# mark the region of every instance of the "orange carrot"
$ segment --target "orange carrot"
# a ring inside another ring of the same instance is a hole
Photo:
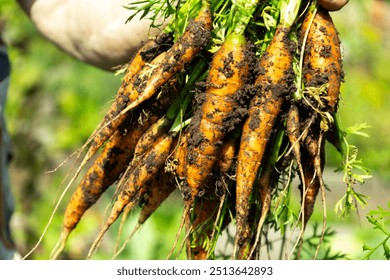
[[[299,165],[300,161],[300,139],[301,135],[300,124],[300,119],[298,106],[294,104],[292,104],[289,109],[287,116],[286,123],[286,133],[289,139],[291,146],[292,151]]]
[[[129,116],[126,122],[121,125],[118,130],[114,133],[105,146],[102,152],[89,169],[72,196],[64,215],[64,228],[59,242],[52,254],[55,259],[62,250],[69,235],[77,225],[84,213],[96,202],[109,186],[111,186],[125,170],[127,164],[133,156],[136,144],[140,138],[151,125],[155,123],[160,116],[166,112],[163,110],[169,106],[173,98],[173,94],[169,91],[163,91],[159,97],[145,104],[145,108],[141,107],[134,112],[133,116]]]
[[[176,188],[176,185],[173,179],[171,174],[164,171],[164,168],[160,168],[160,169],[157,173],[151,180],[141,187],[139,193],[142,193],[142,198],[143,202],[141,201],[142,207],[139,215],[137,224],[129,236],[119,250],[115,254],[113,258],[116,258],[124,249],[127,244],[135,233],[147,220],[158,208],[169,196]],[[133,203],[128,204],[124,210],[123,217],[125,217],[133,208]]]
[[[262,229],[267,217],[270,210],[271,204],[271,194],[274,186],[277,185],[279,177],[279,172],[277,167],[279,155],[283,143],[284,135],[284,130],[279,130],[274,136],[271,144],[267,149],[267,154],[266,161],[262,165],[262,169],[261,174],[258,179],[256,188],[257,188],[258,193],[255,194],[259,197],[260,207],[260,216],[257,223],[256,235],[253,235],[251,242],[251,247],[249,252],[245,246],[240,247],[238,258],[242,259],[246,258],[251,259],[255,257],[255,252],[260,246],[259,242]]]
[[[306,15],[300,31],[300,41],[303,42],[307,33],[304,57],[303,71],[305,87],[310,87],[319,88],[325,84],[327,85],[326,93],[320,96],[326,102],[319,110],[327,113],[333,117],[337,111],[340,95],[340,86],[344,75],[342,66],[340,42],[337,31],[328,12],[321,8],[311,9]],[[330,142],[340,151],[343,149],[340,141],[339,129],[336,121],[331,122],[326,118],[326,126],[322,125],[326,138]],[[315,105],[315,102],[310,101]]]
[[[124,100],[116,100],[106,114],[104,122],[101,123],[97,129],[97,132],[92,134],[93,139],[85,157],[84,162],[93,156],[96,152],[104,143],[114,132],[127,118],[127,114],[123,114],[118,118],[114,118],[114,116],[111,116],[112,112],[112,107],[115,106],[117,111],[115,112],[117,113],[124,108],[126,104]],[[161,54],[155,58],[151,63],[158,61],[162,61],[164,54]],[[149,70],[151,64],[149,64],[139,71],[144,71]],[[120,99],[120,96],[124,94],[118,94],[116,99]],[[128,84],[132,86],[132,83]]]
[[[169,34],[162,33],[156,38],[150,39],[143,44],[132,59],[127,67],[126,72],[124,76],[120,87],[118,90],[116,98],[110,110],[112,110],[112,107],[119,107],[124,106],[122,98],[124,92],[127,86],[132,83],[133,80],[136,75],[146,64],[150,62],[162,52],[165,51],[170,42],[172,38]],[[105,119],[100,123],[92,134],[94,141],[92,141],[85,157],[84,162],[88,161],[96,152],[111,135],[115,130],[111,131],[107,134],[102,131],[98,131],[103,127],[105,122],[107,122],[107,118],[103,118]],[[107,130],[104,127],[103,130]],[[125,118],[123,116],[123,121]]]
[[[325,97],[326,103],[324,110],[332,114],[336,113],[340,95],[340,86],[343,79],[343,72],[342,67],[340,42],[337,31],[329,14],[326,10],[319,8],[315,15],[311,25],[312,11],[308,12],[302,25],[300,33],[301,42],[309,28],[305,48],[303,71],[305,87],[314,87],[318,88],[325,84],[328,84],[327,93]]]
[[[163,32],[156,38],[150,39],[143,44],[137,52],[127,67],[126,72],[124,76],[120,87],[117,94],[122,94],[129,83],[131,83],[136,74],[148,63],[151,61],[161,53],[167,50],[171,40],[171,35]]]
[[[322,111],[333,115],[337,110],[340,94],[340,86],[343,79],[343,74],[341,58],[340,42],[337,31],[329,14],[330,13],[321,7],[317,9],[310,9],[305,18],[300,31],[300,41],[303,42],[307,33],[304,57],[303,71],[305,87],[310,87],[319,88],[324,85],[328,85],[325,94],[320,95],[321,100],[325,100],[325,104],[316,104],[315,101],[308,101],[319,109],[320,113],[314,113],[312,117],[314,121],[310,128],[304,142],[305,149],[307,153],[307,158],[303,159],[304,165],[303,196],[303,223],[305,227],[312,213],[316,197],[321,186],[323,184],[321,175],[324,164],[324,145],[322,137],[322,133],[336,133],[329,128],[338,129],[326,119],[328,126],[324,127],[321,122],[325,119],[321,114]]]
[[[170,49],[158,56],[135,75],[132,81],[123,89],[123,93],[117,95],[116,100],[109,109],[104,118],[104,124],[99,130],[91,145],[95,149],[100,147],[104,142],[116,129],[124,120],[126,113],[154,95],[158,91],[160,87],[167,83],[175,74],[184,69],[187,64],[192,61],[197,54],[205,47],[210,37],[210,30],[212,25],[209,5],[204,5],[195,19],[191,20],[182,36],[173,45]]]
[[[274,124],[280,112],[285,99],[290,93],[292,84],[292,56],[290,42],[288,35],[290,31],[290,27],[283,25],[279,25],[271,42],[260,59],[260,74],[256,80],[255,85],[258,90],[251,102],[248,118],[244,124],[241,139],[237,162],[236,185],[236,193],[237,197],[236,204],[236,214],[237,226],[235,246],[246,246],[249,231],[247,221],[249,208],[248,203],[259,168],[262,161],[266,146],[274,129]]]
[[[305,140],[304,146],[305,148],[302,155],[302,163],[303,167],[304,175],[302,182],[301,190],[302,194],[303,215],[301,217],[303,224],[303,228],[305,228],[313,212],[315,204],[316,198],[321,187],[322,180],[323,180],[321,175],[325,164],[324,149],[325,147],[323,142],[319,136],[321,132],[317,131],[311,130]]]
[[[122,186],[114,204],[111,212],[102,229],[92,245],[89,252],[88,257],[89,259],[91,257],[93,252],[100,242],[104,234],[115,221],[123,211],[126,206],[134,197],[141,187],[145,184],[156,174],[160,167],[164,164],[166,159],[170,152],[171,146],[173,140],[171,135],[165,134],[157,139],[151,148],[144,155],[139,161],[137,166],[130,172],[128,178]]]
[[[189,127],[190,138],[187,158],[186,183],[188,188],[184,194],[186,200],[194,200],[207,177],[210,173],[218,155],[224,136],[229,128],[226,122],[229,117],[237,106],[237,93],[244,84],[249,70],[246,53],[247,42],[244,36],[231,33],[217,52],[213,58],[207,79],[206,86],[205,100],[198,112],[199,116],[195,116]]]
[[[134,154],[134,156],[130,165],[134,167],[145,153],[147,151],[148,151],[153,144],[156,140],[157,138],[161,136],[167,132],[172,122],[169,118],[168,119],[165,114],[165,116],[163,116],[146,130],[138,141],[135,147]]]

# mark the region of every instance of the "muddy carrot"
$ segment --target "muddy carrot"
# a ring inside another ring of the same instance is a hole
[[[145,190],[144,195],[143,202],[141,206],[141,210],[139,214],[137,224],[131,233],[120,248],[115,253],[113,259],[117,257],[125,248],[128,243],[137,231],[148,219],[160,206],[171,194],[176,189],[176,185],[171,174],[164,171],[164,168],[160,168],[157,174],[146,184],[141,188]],[[132,210],[131,206],[127,205],[123,213],[124,217]]]
[[[95,240],[90,249],[88,256],[89,259],[93,252],[101,240],[104,234],[115,221],[123,211],[126,206],[142,186],[148,182],[157,172],[164,163],[171,150],[171,145],[173,140],[171,135],[165,134],[157,139],[154,144],[144,156],[139,161],[137,166],[133,169],[128,178],[122,186],[114,204],[112,210],[101,231]]]
[[[262,229],[267,217],[270,210],[271,204],[271,196],[272,190],[274,185],[276,185],[279,177],[279,172],[276,167],[283,141],[284,131],[279,129],[277,134],[276,132],[271,148],[268,151],[267,160],[264,165],[263,169],[259,178],[257,182],[258,195],[260,202],[260,216],[257,225],[256,230],[256,234],[254,237],[253,242],[249,251],[243,245],[240,249],[239,254],[239,259],[243,259],[247,258],[250,259],[254,257],[254,253],[257,248],[259,244],[260,236]]]
[[[77,225],[86,211],[96,202],[109,186],[111,186],[125,170],[127,164],[133,156],[136,144],[147,129],[157,121],[159,117],[165,113],[164,108],[168,107],[173,99],[173,95],[170,91],[166,90],[156,99],[151,100],[146,104],[145,108],[141,107],[133,113],[133,115],[128,117],[127,121],[121,125],[108,141],[98,158],[94,162],[78,185],[66,209],[64,216],[64,228],[60,240],[52,254],[52,258],[56,258],[62,250],[69,235]]]
[[[207,86],[205,96],[205,100],[201,107],[200,112],[199,121],[194,120],[190,125],[189,130],[190,135],[189,142],[189,147],[187,159],[186,181],[189,189],[186,199],[194,199],[197,195],[204,181],[210,173],[220,149],[223,139],[228,127],[225,123],[229,116],[237,106],[236,95],[238,91],[244,84],[249,69],[246,58],[246,46],[247,42],[244,36],[231,33],[215,55],[212,61],[207,79]]]
[[[300,35],[300,41],[303,41],[307,32],[306,43],[304,47],[304,52],[303,71],[305,87],[309,87],[320,88],[322,85],[327,84],[326,96],[322,97],[327,101],[323,110],[332,114],[336,112],[340,96],[340,87],[343,77],[340,42],[337,31],[329,14],[329,12],[321,8],[310,10],[307,14],[301,28]],[[313,19],[313,12],[315,14]]]
[[[184,69],[205,46],[210,38],[211,20],[211,14],[208,2],[203,0],[204,4],[199,13],[194,19],[190,21],[184,33],[173,45],[170,49],[157,57],[135,75],[132,82],[125,87],[122,94],[118,95],[116,100],[109,109],[104,118],[104,124],[96,135],[97,138],[93,140],[91,146],[100,147],[104,142],[106,137],[111,134],[123,121],[127,112],[133,109],[146,100],[150,98],[177,73]]]
[[[321,184],[323,179],[321,175],[325,164],[324,149],[325,148],[324,143],[320,137],[320,132],[317,130],[311,130],[305,140],[304,147],[306,148],[302,157],[302,161],[304,176],[301,187],[302,199],[303,213],[301,217],[303,224],[303,228],[305,228],[309,220],[312,215],[314,209],[316,198],[321,187]]]
[[[274,124],[281,111],[285,98],[290,95],[293,77],[292,68],[292,57],[291,42],[288,37],[292,25],[295,20],[300,5],[300,1],[281,1],[281,19],[273,37],[265,52],[260,59],[260,73],[255,82],[257,92],[251,102],[248,114],[248,118],[244,124],[241,139],[237,162],[236,183],[236,193],[237,197],[236,204],[236,221],[237,225],[236,234],[235,247],[242,246],[246,246],[249,236],[245,236],[249,231],[247,222],[249,207],[248,203],[259,168],[263,158],[266,146],[274,129]]]
[[[114,102],[111,106],[110,111],[114,107],[118,107],[116,110],[124,106],[122,98],[124,92],[127,86],[132,83],[133,79],[143,67],[149,63],[168,48],[169,44],[172,39],[170,34],[162,33],[156,38],[150,39],[143,44],[132,59],[127,67],[126,71]],[[114,132],[107,134],[102,131],[98,131],[101,129],[105,130],[107,129],[103,128],[105,122],[107,122],[107,118],[104,118],[102,122],[100,123],[92,134],[94,141],[92,141],[89,148],[83,161],[85,162],[89,160],[110,136]],[[123,121],[125,118],[123,116]]]

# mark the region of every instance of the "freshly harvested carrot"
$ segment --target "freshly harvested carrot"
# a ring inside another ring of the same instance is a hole
[[[189,129],[189,133],[185,176],[186,180],[181,190],[184,198],[184,209],[181,221],[175,242],[172,249],[168,255],[168,259],[175,248],[181,230],[184,226],[185,221],[188,221],[191,207],[200,190],[211,171],[215,162],[224,136],[228,128],[224,123],[229,116],[234,110],[237,103],[235,96],[244,83],[249,70],[248,63],[245,59],[247,41],[243,35],[232,32],[226,39],[213,58],[207,78],[206,87],[205,100],[196,115],[191,122]]]
[[[109,109],[104,118],[104,121],[98,126],[97,131],[92,134],[92,141],[85,157],[81,166],[95,154],[96,152],[114,132],[127,118],[127,114],[122,114],[116,119],[112,112],[112,107],[115,106],[116,110],[115,115],[126,106],[126,101],[121,97],[125,93],[118,93],[117,97],[113,104]],[[164,53],[157,56],[151,63],[144,67],[141,71],[149,71],[149,69],[153,63],[161,62],[163,58]],[[133,84],[131,82],[128,86]],[[121,89],[122,92],[126,90]],[[132,82],[135,78],[134,76]]]
[[[167,132],[172,122],[171,118],[170,120],[166,115],[164,115],[157,121],[152,125],[149,127],[147,131],[145,131],[138,141],[135,147],[134,154],[133,158],[130,164],[133,167],[137,164],[140,159],[150,148],[156,140],[157,138],[161,136]]]
[[[186,222],[188,239],[187,244],[187,259],[204,260],[209,258],[213,253],[214,247],[216,240],[215,236],[224,230],[226,226],[230,223],[230,215],[226,214],[228,201],[227,190],[228,187],[225,178],[226,174],[222,173],[215,173],[207,179],[205,183],[208,187],[204,195],[195,199],[193,206],[193,210],[190,217]]]
[[[142,201],[147,194],[148,191],[150,191],[150,187],[148,183],[142,185],[136,193],[135,192],[132,198],[131,198],[126,206],[123,211],[121,218],[120,224],[118,230],[116,243],[114,251],[114,255],[116,256],[120,240],[124,226],[128,216],[135,208],[139,206]]]
[[[303,213],[301,219],[303,224],[303,228],[305,228],[313,212],[315,204],[316,198],[321,187],[322,181],[322,173],[324,166],[325,162],[324,149],[325,148],[323,139],[321,139],[319,130],[311,130],[305,140],[304,146],[305,148],[303,152],[302,159],[302,163],[304,176],[301,187],[302,197]]]
[[[63,249],[66,241],[69,235],[77,225],[86,211],[96,202],[109,186],[111,186],[125,170],[127,164],[133,156],[136,144],[145,131],[158,120],[159,117],[165,113],[164,109],[168,107],[173,99],[173,95],[170,91],[166,90],[156,99],[151,100],[145,104],[145,108],[141,107],[134,111],[133,115],[128,117],[127,121],[123,123],[107,142],[102,152],[89,169],[79,184],[71,198],[64,215],[64,229],[58,244],[52,254],[52,258],[56,258]]]
[[[286,120],[286,133],[289,139],[291,146],[292,151],[299,166],[300,162],[300,158],[301,156],[300,149],[301,144],[300,141],[301,134],[300,125],[300,119],[298,106],[295,104],[291,104],[291,105],[288,112]]]
[[[126,206],[144,184],[148,182],[157,172],[164,163],[171,150],[171,145],[173,140],[171,135],[165,134],[157,139],[151,148],[144,155],[139,161],[137,166],[130,172],[128,178],[122,186],[114,204],[112,210],[101,231],[92,245],[88,254],[88,258],[90,258],[93,252],[101,240],[104,234],[115,221],[123,211]]]
[[[260,216],[257,223],[256,234],[252,239],[249,250],[245,246],[241,246],[239,249],[238,259],[250,259],[254,258],[254,252],[258,249],[261,231],[270,210],[271,204],[271,195],[273,187],[278,184],[279,174],[276,167],[283,141],[284,131],[280,130],[275,134],[273,141],[272,146],[268,148],[267,159],[263,166],[261,174],[257,182],[258,195],[261,207],[260,208]]]
[[[135,75],[131,83],[126,86],[121,94],[118,94],[116,100],[109,109],[104,118],[104,124],[96,134],[96,140],[95,138],[90,146],[99,147],[104,143],[106,137],[109,137],[124,120],[127,112],[131,110],[152,96],[177,73],[184,69],[187,64],[192,61],[197,54],[203,49],[208,42],[212,25],[211,14],[208,1],[204,0],[203,5],[198,15],[194,19],[190,21],[184,33],[173,45],[170,49],[158,56]]]
[[[119,96],[124,92],[129,83],[131,83],[134,77],[146,64],[150,62],[161,53],[167,50],[171,43],[172,38],[171,34],[166,34],[168,33],[161,32],[157,38],[152,38],[145,42],[140,48],[132,59],[127,68],[120,87],[118,91]]]
[[[189,142],[189,146],[187,158],[186,181],[188,188],[185,199],[190,200],[194,200],[203,184],[205,180],[209,175],[215,162],[224,138],[228,128],[226,121],[237,106],[237,93],[241,87],[245,84],[249,69],[247,58],[247,42],[244,36],[240,34],[231,33],[217,52],[213,58],[207,78],[206,87],[205,99],[199,111],[199,116],[194,116],[194,121],[190,123],[189,131],[190,135]]]
[[[124,104],[123,103],[121,107],[123,93],[128,85],[132,82],[135,76],[146,64],[150,62],[154,59],[160,54],[166,50],[169,45],[172,38],[171,34],[162,33],[156,38],[150,39],[143,44],[134,56],[127,67],[126,71],[119,89],[118,90],[116,98],[110,110],[114,107],[123,108]],[[104,128],[104,123],[107,122],[107,118],[105,117],[92,134],[93,139],[83,161],[82,166],[90,159],[103,144],[113,133],[116,130],[114,129],[107,134],[104,131],[108,130]],[[103,132],[98,130],[103,129]],[[125,118],[123,116],[123,121]]]
[[[150,192],[145,202],[142,207],[138,220],[138,224],[142,225],[155,211],[176,188],[176,186],[170,175],[162,170],[155,176],[151,182]]]
[[[336,114],[340,96],[340,86],[344,76],[342,67],[340,41],[338,34],[328,11],[319,7],[318,9],[310,9],[305,18],[302,24],[300,35],[300,41],[302,42],[306,39],[303,68],[304,80],[305,87],[320,88],[322,85],[327,84],[327,88],[325,96],[321,96],[326,102],[325,107],[320,110],[333,116]],[[326,120],[327,124],[325,134],[326,138],[341,152],[342,146],[340,142],[339,128],[335,119],[333,122]]]
[[[173,179],[171,174],[164,171],[164,168],[160,168],[160,169],[154,177],[142,187],[143,199],[144,201],[139,215],[137,224],[133,230],[119,250],[115,254],[113,258],[116,258],[124,249],[127,244],[135,233],[147,220],[159,207],[170,195],[176,189],[176,185]],[[123,217],[125,217],[132,209],[129,203],[124,210]]]
[[[306,109],[301,111],[307,115],[302,116],[303,122],[307,124],[307,132],[304,136],[302,153],[301,157],[303,169],[301,177],[301,184],[302,202],[301,213],[302,229],[298,240],[301,240],[307,224],[313,212],[315,201],[320,189],[325,200],[324,191],[325,188],[322,176],[324,164],[324,140],[327,134],[337,147],[339,143],[337,137],[332,139],[338,131],[333,130],[338,128],[331,118],[336,113],[340,95],[340,85],[343,79],[343,73],[341,59],[340,42],[337,31],[327,10],[323,9],[314,3],[309,8],[301,27],[300,36],[299,40],[302,46],[304,52],[303,59],[303,82],[309,94],[306,94],[302,105]],[[326,210],[324,205],[323,229],[317,249],[316,254],[323,239],[326,222]]]
[[[303,66],[304,83],[306,87],[311,87],[318,88],[325,84],[328,84],[326,96],[322,97],[327,101],[323,110],[332,114],[336,112],[340,96],[340,86],[343,79],[343,75],[341,56],[340,40],[337,31],[329,14],[325,9],[319,7],[313,19],[313,14],[316,10],[309,10],[302,24],[300,35],[300,41],[302,42],[308,30],[306,42]]]
[[[274,128],[274,124],[281,111],[282,106],[285,100],[289,95],[293,86],[292,55],[291,42],[288,37],[299,8],[300,1],[293,1],[295,5],[288,5],[286,10],[281,12],[281,21],[278,26],[272,39],[265,52],[260,59],[260,73],[255,82],[255,86],[258,90],[251,102],[248,114],[248,118],[243,126],[241,139],[237,162],[236,183],[236,221],[237,226],[236,231],[235,249],[239,247],[247,246],[249,229],[247,220],[248,216],[249,207],[248,203],[266,147]]]

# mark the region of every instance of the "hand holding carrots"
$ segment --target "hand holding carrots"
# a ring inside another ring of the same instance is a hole
[[[313,211],[317,193],[325,193],[322,173],[324,166],[325,141],[332,126],[332,118],[337,112],[340,90],[343,75],[338,34],[327,10],[340,10],[349,1],[307,1],[289,0],[261,1],[191,0],[172,10],[172,19],[159,36],[145,43],[131,63],[113,104],[88,141],[89,149],[78,171],[104,146],[101,155],[85,178],[75,193],[69,207],[84,203],[86,193],[99,193],[75,216],[74,228],[84,211],[92,205],[109,185],[117,184],[117,191],[110,215],[92,246],[88,257],[92,257],[105,233],[123,212],[125,216],[137,205],[143,206],[137,229],[175,189],[180,190],[184,205],[183,215],[177,236],[185,227],[188,258],[210,258],[214,244],[204,247],[202,242],[217,242],[216,233],[232,221],[236,226],[232,259],[258,258],[261,252],[262,236],[269,221],[277,223],[275,213],[282,194],[281,186],[293,184],[287,179],[297,175],[301,180],[302,207],[299,215],[302,226],[301,238]],[[62,238],[54,255],[56,258],[64,247],[70,228]],[[101,190],[93,189],[93,182],[107,182]],[[112,151],[123,151],[124,158],[115,158]],[[265,12],[274,17],[274,21],[268,21]],[[72,219],[73,212],[68,210],[66,217]],[[207,227],[207,231],[202,233],[199,229]],[[158,114],[153,113],[160,103]],[[163,178],[160,185],[155,178]],[[169,255],[175,251],[176,241]],[[145,112],[149,118],[141,118]],[[96,179],[89,174],[93,171]]]

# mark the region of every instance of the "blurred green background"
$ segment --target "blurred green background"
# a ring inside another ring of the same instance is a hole
[[[16,211],[12,221],[13,234],[19,251],[22,256],[33,247],[43,230],[61,190],[61,182],[72,165],[73,157],[55,172],[49,173],[81,146],[101,119],[105,110],[113,99],[120,84],[120,77],[81,63],[63,53],[40,36],[13,0],[0,0],[0,20],[6,23],[4,37],[9,47],[9,52],[12,63],[12,75],[6,110],[6,117],[13,142],[14,154],[11,170],[11,179],[16,205]],[[371,137],[349,137],[349,141],[359,148],[359,156],[374,176],[356,190],[369,196],[368,205],[346,219],[338,217],[332,210],[345,191],[341,175],[334,172],[341,159],[333,148],[329,146],[325,181],[331,190],[328,194],[327,205],[328,225],[337,232],[329,241],[333,252],[341,251],[347,258],[358,259],[364,255],[362,248],[364,243],[374,247],[382,237],[365,218],[367,212],[381,206],[385,208],[389,200],[390,164],[390,75],[388,71],[390,64],[390,5],[388,1],[363,1],[353,0],[341,11],[332,14],[342,42],[344,59],[345,82],[342,87],[342,98],[339,109],[342,129],[360,123],[367,123],[371,127],[366,131]],[[119,258],[134,259],[164,259],[173,243],[181,215],[180,195],[176,194],[170,197],[134,237],[125,251]],[[83,259],[104,220],[104,212],[110,201],[110,195],[106,195],[96,206],[89,210],[71,237],[63,257],[71,259]],[[30,258],[36,259],[47,259],[58,238],[62,223],[63,202],[41,244]],[[96,255],[95,259],[106,259],[111,257],[115,242],[118,225],[114,225],[113,230],[109,231]],[[136,218],[134,214],[126,226],[123,239],[132,229]],[[322,216],[320,199],[316,207],[320,209],[312,219],[321,223]],[[379,250],[370,258],[385,259],[383,251]],[[178,258],[185,258],[182,253]]]

